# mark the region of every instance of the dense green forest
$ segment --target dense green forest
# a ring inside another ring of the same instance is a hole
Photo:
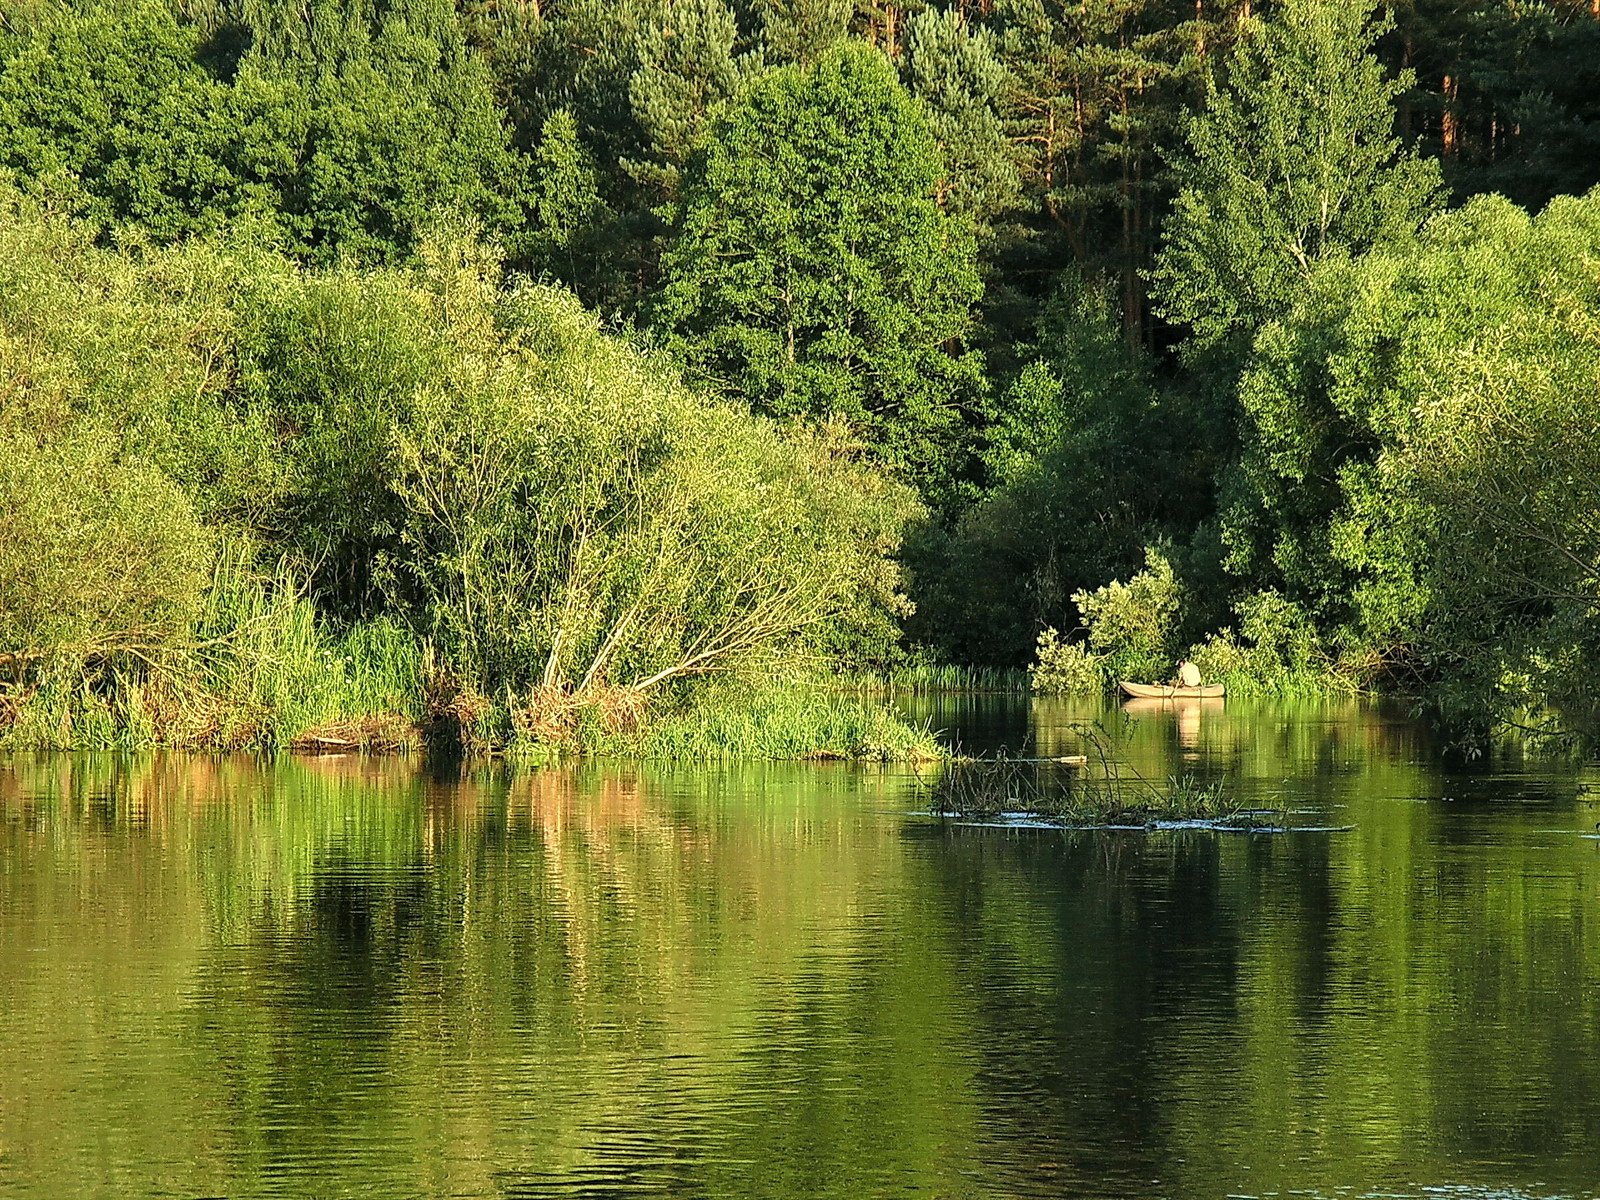
[[[1118,676],[1166,677],[1183,653],[1238,691],[1381,689],[1410,695],[1468,739],[1507,723],[1594,740],[1600,727],[1600,190],[1600,7],[1572,3],[1166,0],[959,0],[946,7],[871,0],[73,0],[0,0],[0,738],[13,745],[409,745],[425,735],[468,747],[621,748],[657,753],[918,753],[926,741],[836,682],[937,664],[1032,668],[1036,688],[1092,691]]]

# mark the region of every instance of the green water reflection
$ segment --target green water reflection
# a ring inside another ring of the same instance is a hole
[[[1350,832],[1263,837],[1192,832],[1144,835],[959,827],[921,817],[911,775],[825,764],[692,772],[646,767],[433,777],[397,763],[38,757],[0,763],[0,1196],[1222,1196],[1230,1193],[1595,1195],[1600,1186],[1600,846],[1578,773],[1502,752],[1487,762],[1445,771],[1415,727],[1372,709],[1251,709],[1234,705],[1144,713],[1117,737],[1129,762],[1145,773],[1221,774],[1242,797]],[[1078,721],[1122,715],[994,699],[926,710],[973,745],[1006,743],[1071,753]]]

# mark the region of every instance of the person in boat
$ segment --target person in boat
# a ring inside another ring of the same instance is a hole
[[[1177,673],[1173,681],[1173,686],[1187,688],[1199,688],[1202,684],[1202,676],[1199,668],[1191,661],[1185,659],[1178,664]]]

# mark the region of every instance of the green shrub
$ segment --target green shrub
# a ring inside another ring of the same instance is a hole
[[[1184,591],[1167,556],[1153,548],[1146,550],[1146,566],[1126,582],[1114,581],[1092,591],[1081,591],[1073,596],[1088,634],[1088,651],[1104,662],[1106,670],[1115,678],[1166,679],[1172,674]]]
[[[127,653],[148,655],[186,634],[196,611],[211,559],[211,541],[181,490],[161,473],[142,464],[118,462],[109,439],[85,431],[42,447],[15,433],[0,433],[0,668],[8,663],[14,675],[47,658],[79,663]]]
[[[1095,590],[1077,592],[1073,598],[1081,615],[1084,640],[1069,640],[1054,629],[1046,629],[1039,637],[1031,677],[1035,692],[1084,694],[1102,691],[1117,679],[1152,680],[1169,678],[1175,665],[1185,593],[1169,558],[1157,548],[1146,548],[1146,566],[1125,583],[1115,580]]]
[[[1451,722],[1481,736],[1496,713],[1526,725],[1530,707],[1579,726],[1600,741],[1593,666],[1572,668],[1596,642],[1596,597],[1600,595],[1600,439],[1596,435],[1600,340],[1593,315],[1600,304],[1600,196],[1560,198],[1534,217],[1499,197],[1482,197],[1433,221],[1415,241],[1323,270],[1288,319],[1264,329],[1240,386],[1245,454],[1240,487],[1223,519],[1233,567],[1257,587],[1275,588],[1310,611],[1345,663],[1367,679],[1426,693]]]
[[[248,277],[261,287],[269,277],[286,273],[285,264],[268,256],[199,242],[157,251],[135,242],[118,252],[94,248],[89,230],[47,215],[0,184],[0,432],[9,431],[45,444],[86,423],[108,451],[158,469],[180,485],[202,521],[244,521],[271,503],[279,467],[276,431],[264,411],[236,386],[236,321],[232,303]]]
[[[449,373],[455,358],[446,332],[440,329],[438,300],[405,272],[340,270],[317,273],[275,273],[254,280],[239,298],[237,343],[242,387],[276,429],[278,480],[255,521],[278,549],[293,553],[321,606],[348,619],[370,614],[382,604],[377,568],[397,552],[402,508],[392,488],[397,430],[408,424],[417,393]]]
[[[1055,629],[1046,629],[1039,635],[1035,662],[1030,672],[1031,690],[1044,694],[1098,694],[1104,692],[1110,681],[1103,663],[1089,652],[1084,643],[1066,640]]]
[[[1349,676],[1338,673],[1331,658],[1323,648],[1314,622],[1306,609],[1273,591],[1251,594],[1235,606],[1240,630],[1224,627],[1188,652],[1207,682],[1224,683],[1233,694],[1347,692],[1354,686]]]

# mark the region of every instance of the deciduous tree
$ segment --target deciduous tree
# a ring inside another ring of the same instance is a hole
[[[711,127],[703,152],[690,166],[653,316],[696,367],[762,412],[815,419],[842,418],[887,462],[903,471],[943,504],[955,499],[967,469],[964,457],[981,395],[981,366],[961,345],[978,292],[972,233],[966,221],[941,211],[934,194],[942,171],[926,110],[901,87],[887,59],[862,45],[845,45],[827,53],[814,67],[780,68],[759,81]]]
[[[1321,262],[1410,238],[1436,204],[1440,187],[1438,165],[1400,143],[1394,132],[1394,100],[1411,84],[1409,75],[1390,77],[1371,50],[1391,22],[1373,18],[1371,0],[1289,0],[1271,19],[1251,21],[1188,131],[1189,151],[1177,167],[1179,188],[1154,276],[1164,316],[1187,326],[1198,347],[1246,343],[1265,321],[1288,312]]]

